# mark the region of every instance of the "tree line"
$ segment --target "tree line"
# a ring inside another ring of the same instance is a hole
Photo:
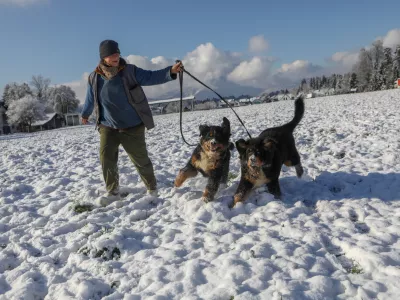
[[[324,89],[334,89],[336,94],[347,93],[351,91],[364,92],[383,90],[394,88],[396,80],[400,78],[400,44],[394,49],[387,47],[383,47],[383,40],[376,40],[368,49],[362,48],[359,53],[358,59],[350,72],[343,74],[333,74],[329,76],[317,76],[306,79],[302,79],[300,85],[297,89],[297,93],[301,92],[306,93],[317,90]]]

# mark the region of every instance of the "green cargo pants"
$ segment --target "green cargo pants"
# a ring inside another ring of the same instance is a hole
[[[114,191],[118,189],[119,185],[118,158],[119,145],[123,145],[122,146],[135,166],[141,178],[145,184],[148,190],[155,190],[157,184],[152,163],[148,155],[145,140],[145,125],[140,125],[130,129],[119,131],[111,128],[103,127],[99,127],[100,137],[100,160],[102,167],[103,175],[107,191]]]

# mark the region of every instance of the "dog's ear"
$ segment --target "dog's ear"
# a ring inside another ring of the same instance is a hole
[[[245,153],[246,150],[248,146],[248,142],[243,139],[241,139],[235,142],[236,146],[237,149],[240,154]]]
[[[230,135],[231,134],[230,125],[230,121],[225,117],[224,116],[222,125],[223,131],[223,132]]]
[[[276,150],[276,146],[277,144],[276,140],[269,138],[265,138],[267,139],[264,139],[262,143],[263,143],[264,150],[265,149],[269,151],[273,151]]]
[[[207,134],[207,133],[210,129],[210,127],[206,125],[200,125],[199,127],[200,135],[203,136]]]

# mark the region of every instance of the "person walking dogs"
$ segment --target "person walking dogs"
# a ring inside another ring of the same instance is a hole
[[[132,64],[128,64],[120,55],[120,51],[118,43],[112,40],[105,40],[100,43],[99,49],[100,55],[100,62],[94,71],[89,75],[86,99],[81,114],[83,124],[87,124],[89,116],[95,111],[96,115],[96,122],[100,135],[100,160],[107,192],[100,200],[100,204],[106,205],[119,197],[118,151],[120,144],[124,148],[137,170],[146,187],[149,194],[157,196],[157,184],[152,163],[148,155],[145,139],[145,128],[150,129],[154,128],[154,120],[145,94],[141,86],[146,86],[162,84],[176,79],[178,74],[181,70],[181,62],[157,71],[144,70]]]

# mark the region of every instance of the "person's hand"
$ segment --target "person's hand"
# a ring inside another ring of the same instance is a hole
[[[88,119],[86,118],[84,118],[82,117],[81,121],[83,125],[86,125],[88,123]]]
[[[177,62],[179,63],[174,64],[171,68],[171,73],[174,74],[179,73],[182,69],[183,66],[181,61]]]

